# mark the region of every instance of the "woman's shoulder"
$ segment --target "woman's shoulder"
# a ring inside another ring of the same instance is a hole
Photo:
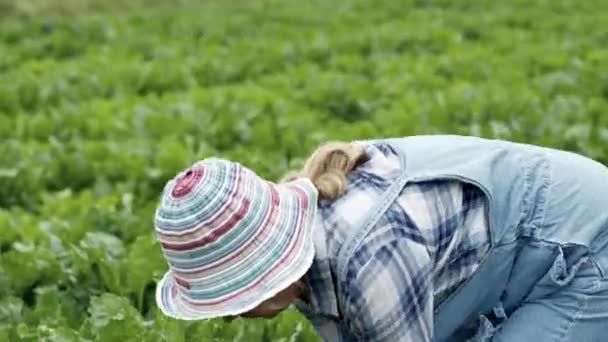
[[[351,183],[353,178],[361,177],[372,176],[374,178],[386,180],[401,174],[401,158],[398,151],[393,146],[386,142],[379,140],[367,140],[365,141],[354,141],[353,144],[364,150],[366,158],[365,157],[365,162],[359,165],[353,172],[351,176]]]

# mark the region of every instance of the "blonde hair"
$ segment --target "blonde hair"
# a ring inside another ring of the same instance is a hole
[[[332,141],[320,145],[310,156],[305,163],[301,171],[287,174],[281,181],[289,181],[303,177],[310,179],[319,192],[319,200],[328,200],[336,198],[345,192],[348,182],[348,177],[351,172],[367,158],[363,148],[350,143],[338,141]]]

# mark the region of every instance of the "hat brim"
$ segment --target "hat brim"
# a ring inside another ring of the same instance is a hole
[[[272,276],[266,275],[260,279],[258,283],[250,289],[222,302],[221,306],[215,305],[207,305],[199,303],[194,304],[185,297],[179,289],[179,285],[176,281],[171,270],[167,271],[157,285],[156,292],[156,303],[160,310],[166,315],[173,318],[183,320],[199,320],[241,315],[253,309],[274,296],[303,277],[310,268],[313,262],[315,251],[312,233],[314,221],[317,213],[316,201],[312,201],[303,215],[304,224],[300,235],[295,232],[297,227],[284,227],[284,229],[294,230],[291,234],[293,249],[300,252],[291,256],[285,261],[276,266],[281,269],[276,270]],[[286,189],[296,183],[300,183],[300,190],[303,180],[297,180],[278,186]],[[307,183],[304,188],[309,188],[313,184]]]

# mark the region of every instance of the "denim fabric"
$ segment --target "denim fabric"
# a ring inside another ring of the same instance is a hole
[[[401,152],[403,172],[359,225],[360,229],[349,237],[343,245],[338,258],[338,289],[345,289],[348,270],[362,240],[389,207],[405,184],[438,179],[455,179],[478,186],[489,199],[488,217],[490,225],[491,247],[474,274],[435,309],[433,320],[433,341],[605,341],[608,321],[608,169],[597,162],[576,154],[528,145],[469,137],[451,136],[417,136],[383,140]]]

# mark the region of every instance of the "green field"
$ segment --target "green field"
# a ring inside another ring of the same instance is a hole
[[[237,160],[274,181],[290,168],[295,168],[318,143],[327,140],[437,133],[453,133],[502,138],[577,151],[608,164],[608,1],[517,0],[499,1],[396,0],[288,1],[239,1],[58,18],[38,14],[26,19],[9,16],[0,20],[0,283],[0,341],[120,341],[129,342],[152,341],[318,341],[310,325],[292,310],[271,321],[198,322],[184,323],[161,317],[153,301],[154,285],[166,268],[153,233],[153,213],[164,181],[197,159],[214,155]]]

